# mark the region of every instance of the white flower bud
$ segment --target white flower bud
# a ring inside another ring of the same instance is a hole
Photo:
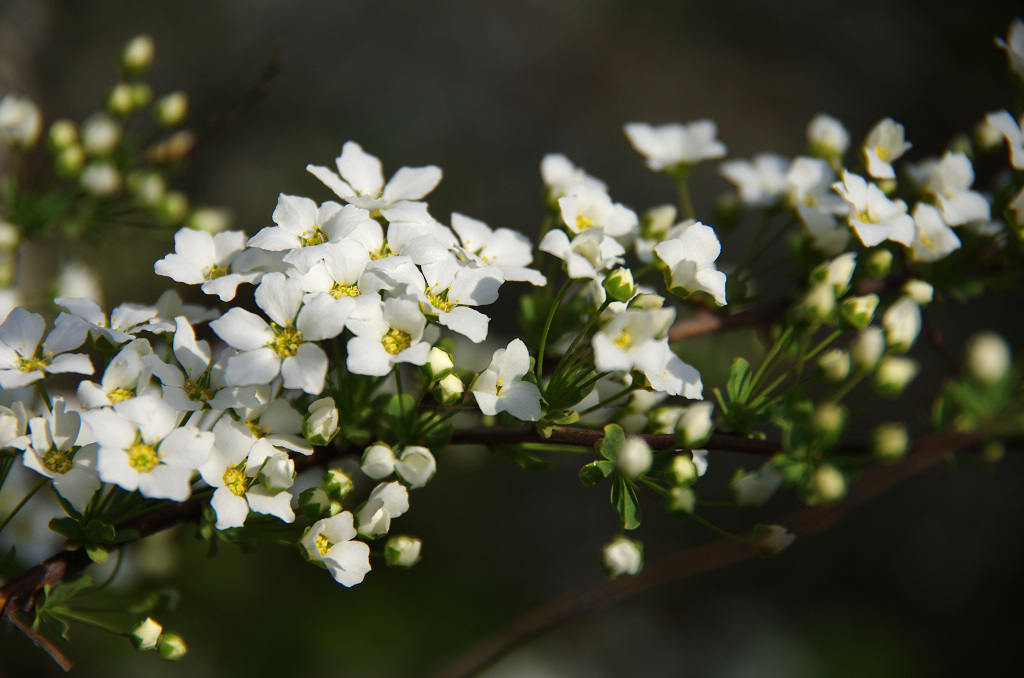
[[[262,466],[259,475],[259,482],[270,493],[278,493],[291,487],[294,481],[295,475],[294,461],[286,454],[281,451],[268,457]]]
[[[130,632],[129,638],[134,648],[141,651],[151,650],[156,648],[158,640],[162,632],[162,626],[151,618],[148,618],[135,626]]]
[[[299,511],[310,520],[317,520],[334,514],[334,505],[325,490],[320,487],[312,487],[300,493],[298,499]],[[338,505],[338,512],[340,512],[340,505]]]
[[[883,330],[877,326],[869,326],[862,331],[851,342],[849,348],[852,362],[857,369],[866,372],[874,369],[885,351],[885,340]]]
[[[865,329],[871,322],[873,318],[879,302],[878,296],[872,293],[867,295],[850,297],[844,300],[841,305],[840,312],[843,319],[853,328],[859,330]]]
[[[916,279],[911,279],[906,282],[903,287],[903,292],[909,296],[920,306],[925,306],[933,300],[934,289],[932,285],[922,280]]]
[[[916,340],[920,332],[922,322],[920,308],[916,301],[908,295],[904,295],[891,305],[882,317],[882,325],[886,332],[887,345],[895,352],[906,352]]]
[[[837,298],[842,296],[848,289],[854,272],[856,267],[856,254],[851,252],[847,252],[840,255],[829,262],[826,267],[826,272],[825,281],[833,286],[834,291]]]
[[[145,207],[154,207],[163,199],[166,193],[166,184],[162,175],[156,172],[144,171],[131,173],[127,179],[127,184],[131,193],[139,204]]]
[[[800,305],[800,310],[804,319],[814,323],[827,323],[834,317],[836,306],[836,297],[832,286],[827,283],[813,285],[809,290]]]
[[[94,113],[84,120],[81,126],[80,134],[83,148],[86,154],[92,157],[109,155],[117,146],[121,139],[122,129],[119,124],[103,113]]]
[[[166,223],[174,224],[179,222],[184,218],[188,211],[188,198],[186,194],[180,191],[171,191],[165,195],[161,201],[155,206],[154,215]]]
[[[465,390],[465,385],[456,374],[452,373],[437,382],[432,390],[432,394],[437,401],[443,406],[449,407],[457,404],[462,401]]]
[[[690,487],[674,486],[670,490],[667,506],[668,510],[672,512],[692,513],[696,505],[697,498],[695,493]]]
[[[390,476],[395,470],[395,465],[396,459],[390,447],[382,442],[378,442],[367,448],[362,456],[361,467],[362,472],[374,480],[381,480]]]
[[[351,478],[346,472],[339,468],[332,468],[327,470],[321,480],[320,486],[330,499],[336,501],[340,501],[354,489],[354,484]]]
[[[900,422],[886,422],[876,427],[871,433],[871,448],[874,456],[882,462],[891,463],[899,460],[905,456],[909,445],[909,434],[905,425]]]
[[[67,119],[58,119],[52,123],[48,132],[47,141],[51,149],[58,151],[67,148],[78,141],[78,131],[74,122]]]
[[[639,225],[641,235],[644,239],[661,241],[676,222],[677,210],[675,206],[670,204],[663,204],[648,209],[641,217]]]
[[[407,536],[395,536],[388,539],[385,545],[385,555],[387,566],[398,569],[407,569],[418,563],[421,557],[422,541],[418,538]]]
[[[699,447],[708,441],[714,430],[714,425],[712,421],[712,414],[714,410],[713,403],[705,401],[689,405],[680,418],[676,430],[682,446],[688,448]]]
[[[763,556],[773,556],[785,549],[795,540],[796,536],[785,528],[778,525],[765,525],[761,524],[756,526],[753,532],[751,543],[753,547],[759,551]]]
[[[0,100],[0,141],[15,149],[26,150],[34,146],[38,140],[42,130],[42,116],[39,109],[32,100],[10,92]]]
[[[123,48],[120,55],[120,66],[127,74],[134,75],[146,70],[152,63],[155,51],[155,44],[153,38],[146,34],[140,34],[128,42]]]
[[[204,231],[213,234],[219,233],[229,229],[232,223],[232,219],[230,213],[225,209],[206,207],[199,207],[194,210],[188,218],[185,225],[194,230]]]
[[[79,182],[83,190],[98,197],[106,197],[116,194],[121,188],[121,175],[112,163],[104,162],[94,162],[86,166],[79,178]]]
[[[325,397],[312,402],[308,409],[308,414],[304,419],[302,427],[303,435],[310,444],[316,446],[326,446],[339,432],[339,413],[332,397]]]
[[[739,468],[731,481],[730,488],[735,504],[741,508],[754,508],[759,507],[772,497],[782,484],[784,477],[768,461],[761,469],[752,473],[745,473]]]
[[[135,106],[134,88],[130,84],[124,83],[118,83],[109,92],[106,97],[105,106],[107,112],[116,117],[122,117],[126,116],[132,112]]]
[[[816,155],[828,157],[835,157],[842,156],[847,150],[850,140],[849,134],[845,127],[838,119],[823,113],[819,113],[813,117],[809,124],[806,132],[812,155]]]
[[[454,366],[452,355],[445,350],[435,346],[430,349],[427,361],[422,368],[425,375],[429,380],[434,381],[440,380],[452,373]]]
[[[602,285],[612,299],[622,302],[626,302],[636,294],[636,287],[631,270],[624,267],[620,267],[611,272],[602,283]]]
[[[669,469],[669,478],[676,486],[687,486],[695,482],[698,476],[698,472],[696,466],[690,456],[685,454],[680,454],[675,456]]]
[[[176,661],[184,657],[187,652],[187,647],[183,639],[177,634],[170,633],[161,635],[158,643],[157,648],[162,659]]]
[[[829,402],[823,402],[816,406],[812,419],[812,426],[822,445],[830,447],[838,442],[842,435],[847,417],[847,411],[841,404]]]
[[[436,471],[436,460],[428,448],[420,446],[411,446],[403,449],[394,466],[397,474],[412,490],[425,486],[433,476]]]
[[[831,349],[824,352],[817,361],[818,367],[824,379],[831,383],[838,383],[843,381],[848,377],[851,367],[851,358],[849,352],[842,349]]]
[[[874,278],[883,278],[887,276],[891,270],[893,255],[888,249],[877,247],[870,250],[865,261],[865,267],[867,275]]]
[[[153,112],[154,119],[158,125],[165,127],[171,127],[181,124],[187,115],[188,111],[188,95],[182,91],[178,91],[167,95],[158,100],[154,105]]]
[[[602,562],[609,577],[613,579],[625,576],[631,576],[637,574],[642,567],[643,561],[642,546],[641,542],[622,537],[617,537],[602,548]]]
[[[897,397],[916,376],[920,368],[916,361],[912,359],[898,356],[887,356],[880,361],[875,376],[875,388],[879,394],[888,397]]]
[[[670,434],[675,432],[682,415],[685,411],[684,407],[673,405],[654,408],[656,409],[651,410],[649,424],[652,432],[659,434]]]
[[[967,340],[966,347],[966,366],[969,373],[974,379],[984,384],[991,384],[1001,381],[1009,372],[1012,361],[1011,351],[1005,340],[997,334],[992,332],[983,332],[974,335]]]
[[[619,471],[629,478],[635,478],[645,473],[651,466],[653,459],[651,450],[645,439],[634,436],[628,436],[620,448],[616,457],[616,466]]]
[[[846,495],[846,480],[842,473],[835,467],[829,464],[823,464],[815,470],[812,480],[816,503],[834,503]]]

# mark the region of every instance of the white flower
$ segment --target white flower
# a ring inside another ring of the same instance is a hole
[[[44,416],[31,419],[28,423],[30,433],[24,445],[12,444],[24,450],[23,461],[25,466],[40,474],[52,479],[53,488],[79,512],[84,511],[93,495],[100,485],[96,470],[97,448],[95,444],[82,444],[80,415],[76,412],[66,412],[63,397],[54,396],[52,411],[44,411]]]
[[[558,199],[561,216],[571,234],[577,234],[596,226],[601,226],[606,234],[613,237],[620,237],[635,234],[638,227],[638,219],[636,213],[618,203],[612,203],[610,196],[604,191],[591,185],[578,184],[570,188],[569,192]]]
[[[374,480],[382,480],[390,476],[395,470],[396,459],[391,448],[384,443],[378,442],[368,447],[363,454],[360,467],[363,473]]]
[[[947,225],[938,209],[925,203],[916,203],[912,214],[915,226],[915,234],[909,253],[911,260],[919,262],[932,262],[943,258],[961,247],[961,242],[952,229]]]
[[[494,353],[489,367],[475,378],[470,388],[483,414],[492,416],[504,411],[523,421],[538,421],[541,415],[541,393],[535,384],[522,380],[530,368],[530,358],[525,344],[519,339],[513,339],[505,349],[497,349]]]
[[[21,149],[28,149],[35,145],[40,135],[42,127],[42,117],[38,107],[32,100],[12,92],[0,99],[0,141],[14,148]]]
[[[426,321],[417,301],[410,296],[391,297],[380,304],[375,304],[349,321],[348,328],[355,335],[348,343],[347,367],[353,373],[374,376],[385,376],[399,363],[425,364],[429,356],[430,344],[422,339]]]
[[[358,535],[353,525],[353,515],[346,511],[334,516],[317,521],[306,532],[300,541],[308,559],[315,562],[321,562],[328,570],[336,581],[347,587],[360,583],[370,570],[369,557],[369,545],[353,539]]]
[[[334,316],[327,312],[328,300],[317,297],[303,305],[301,284],[298,280],[285,278],[283,274],[272,273],[265,276],[255,293],[257,305],[273,320],[273,326],[252,312],[236,307],[220,318],[210,323],[210,327],[227,343],[241,352],[228,361],[226,377],[229,384],[241,386],[269,383],[280,372],[286,388],[297,388],[316,395],[322,391],[327,368],[327,358],[322,349],[313,342],[337,336],[343,330],[345,318]]]
[[[307,169],[345,201],[372,212],[386,208],[399,201],[418,201],[432,191],[441,180],[442,174],[440,168],[433,166],[414,168],[402,167],[385,186],[381,163],[379,159],[364,152],[359,144],[349,141],[344,144],[341,156],[336,159],[338,174],[325,167],[308,165]]]
[[[669,268],[670,286],[671,291],[682,290],[686,292],[704,291],[711,295],[719,306],[726,305],[726,275],[717,270],[714,263],[720,254],[721,246],[716,234],[712,228],[698,222],[693,224],[677,237],[664,241],[655,247],[655,253]]]
[[[925,189],[937,198],[945,222],[951,226],[957,226],[970,222],[988,222],[991,217],[990,203],[979,193],[969,189],[975,179],[972,163],[965,154],[947,151],[935,165]]]
[[[551,197],[556,200],[560,197],[569,193],[574,186],[581,184],[587,185],[602,191],[608,190],[606,184],[600,180],[593,177],[574,165],[567,157],[561,154],[548,154],[542,159],[541,172],[543,183],[548,187]]]
[[[177,428],[179,414],[163,402],[150,395],[116,403],[113,408],[89,412],[85,416],[99,446],[97,467],[101,481],[115,484],[129,491],[137,490],[145,497],[183,501],[191,495],[191,480],[193,472],[208,459],[214,440],[214,434],[189,428]]]
[[[895,172],[891,164],[913,146],[904,140],[904,127],[890,118],[885,118],[877,123],[869,132],[864,144],[863,149],[867,164],[868,173],[873,177],[879,179],[895,179]]]
[[[86,330],[76,326],[63,325],[55,327],[40,346],[45,324],[42,316],[30,313],[19,307],[12,310],[0,327],[0,389],[11,389],[25,386],[43,378],[45,374],[69,373],[93,374],[93,366],[85,354],[70,354],[64,353],[81,345],[86,335]]]
[[[809,123],[806,132],[807,139],[813,152],[829,156],[842,156],[848,148],[850,137],[848,132],[840,120],[823,113],[817,113]]]
[[[150,329],[149,322],[158,314],[155,307],[127,303],[119,305],[111,312],[109,321],[100,306],[93,299],[83,298],[57,297],[53,302],[68,311],[59,315],[55,323],[58,328],[66,327],[69,332],[87,332],[94,337],[102,337],[115,346],[132,340],[137,332]]]
[[[484,222],[453,212],[451,219],[452,230],[457,234],[467,255],[471,256],[474,260],[499,269],[506,281],[523,281],[539,286],[546,284],[546,277],[539,272],[529,268],[533,258],[532,245],[528,237],[522,234],[507,228],[490,229]]]
[[[623,537],[617,537],[602,548],[602,561],[609,577],[614,578],[635,575],[640,571],[643,561],[642,546],[640,542]]]
[[[1010,152],[1010,163],[1016,170],[1024,170],[1024,132],[1022,132],[1022,124],[1017,120],[1006,110],[991,112],[986,115],[986,121],[1001,132],[1005,138]]]
[[[888,239],[909,247],[913,241],[915,231],[913,218],[906,214],[907,206],[902,200],[891,201],[874,183],[868,183],[864,178],[844,170],[843,181],[833,184],[833,188],[851,205],[848,221],[865,246],[872,247]]]
[[[471,307],[491,304],[497,299],[499,287],[504,280],[500,269],[466,263],[449,254],[433,263],[422,265],[422,273],[426,282],[426,289],[421,297],[421,307],[426,315],[435,316],[440,324],[465,336],[475,343],[480,343],[486,338],[489,317]]]
[[[750,161],[737,159],[724,162],[719,165],[719,173],[736,186],[742,203],[749,206],[760,207],[772,205],[788,192],[786,177],[790,162],[787,158],[773,153],[765,153],[756,156]]]
[[[255,436],[265,439],[278,450],[295,452],[305,455],[313,454],[313,447],[305,439],[302,432],[303,422],[303,415],[294,408],[290,402],[280,396],[281,380],[277,378],[270,383],[255,387],[254,398],[257,404],[252,407],[245,405],[235,407],[234,411],[242,422]]]
[[[996,44],[1006,52],[1009,66],[1012,71],[1021,79],[1024,80],[1024,20],[1018,17],[1011,22],[1008,32],[1007,37],[1005,41],[1000,38],[996,38]]]
[[[153,354],[147,340],[137,339],[126,345],[107,365],[100,383],[85,381],[80,382],[77,391],[80,403],[86,408],[93,408],[112,405],[117,402],[145,394],[151,387],[151,371],[144,363],[142,356]]]
[[[570,240],[564,231],[556,229],[547,231],[537,248],[564,260],[568,277],[575,279],[588,279],[597,280],[601,271],[608,270],[623,263],[624,248],[613,238],[604,233],[602,227],[592,227],[580,233]]]
[[[726,147],[716,139],[717,127],[712,120],[700,120],[687,124],[670,124],[654,127],[646,123],[627,123],[624,127],[624,131],[633,147],[647,158],[647,165],[654,172],[680,164],[692,165],[703,160],[723,157],[726,153]]]
[[[421,446],[411,446],[403,449],[395,464],[395,470],[397,474],[412,490],[425,486],[432,478],[436,471],[436,460],[428,448]]]
[[[241,231],[226,231],[214,234],[182,227],[175,235],[175,253],[167,255],[155,264],[154,269],[158,275],[169,277],[178,282],[192,285],[199,284],[204,293],[218,296],[224,302],[234,298],[238,284],[256,282],[263,274],[254,270],[258,264],[264,263],[259,250],[245,250],[246,234]]]
[[[408,490],[400,482],[394,481],[387,483],[381,483],[371,492],[366,502],[358,512],[356,518],[359,535],[373,539],[387,533],[390,528],[391,520],[404,514],[409,508]]]

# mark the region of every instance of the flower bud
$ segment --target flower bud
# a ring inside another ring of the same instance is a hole
[[[869,277],[876,278],[884,278],[890,273],[893,259],[893,255],[888,249],[877,247],[869,251],[865,260],[865,272]]]
[[[831,349],[824,352],[818,360],[817,364],[822,376],[827,382],[834,383],[838,383],[843,381],[848,377],[851,367],[851,358],[849,352],[842,349]]]
[[[271,494],[275,494],[291,487],[294,481],[295,475],[294,461],[286,454],[281,451],[270,456],[263,464],[259,473],[258,479],[261,485]]]
[[[418,538],[407,536],[393,536],[385,543],[385,557],[387,566],[398,569],[407,569],[418,563],[421,557],[422,541]]]
[[[143,108],[149,104],[152,99],[153,93],[149,85],[142,83],[134,83],[131,87],[131,94],[133,101],[134,108],[137,110]]]
[[[312,402],[308,409],[308,414],[305,418],[302,425],[303,435],[310,444],[316,446],[326,446],[339,432],[339,413],[332,397],[325,397]]]
[[[307,518],[314,521],[332,515],[334,506],[325,490],[320,487],[311,487],[299,494],[298,501],[299,512]]]
[[[806,133],[811,155],[828,159],[839,158],[845,153],[849,145],[850,137],[845,127],[838,119],[823,113],[819,113],[814,116],[808,125]]]
[[[812,478],[812,483],[814,494],[814,503],[822,503],[826,504],[833,503],[843,498],[846,492],[846,481],[844,476],[836,467],[829,464],[822,464],[815,471]]]
[[[843,406],[837,403],[823,402],[816,407],[812,418],[812,426],[822,446],[826,448],[834,446],[841,438],[847,418],[847,411]]]
[[[99,197],[108,197],[117,193],[121,187],[121,176],[114,164],[107,162],[92,162],[84,168],[79,178],[79,184],[86,192]]]
[[[123,118],[130,114],[135,109],[135,101],[133,87],[126,83],[118,83],[109,91],[105,100],[104,107],[107,112],[114,117]]]
[[[905,425],[900,422],[886,422],[876,427],[871,434],[871,449],[875,458],[885,463],[892,463],[904,458],[909,445],[909,434]]]
[[[128,42],[123,48],[120,54],[120,65],[125,74],[131,76],[137,75],[149,68],[154,58],[155,46],[153,38],[146,34],[140,34]]]
[[[983,332],[971,336],[966,343],[966,364],[967,370],[971,377],[983,384],[994,384],[1004,379],[1011,368],[1012,358],[1009,346],[1003,338],[994,332]]]
[[[893,398],[899,395],[916,376],[920,368],[917,362],[913,359],[897,356],[887,356],[879,362],[878,369],[875,375],[875,389],[882,396]]]
[[[213,234],[219,233],[229,229],[232,222],[231,213],[224,209],[207,207],[198,207],[189,216],[186,221],[185,226],[194,230],[204,231]]]
[[[686,407],[676,427],[676,432],[680,446],[687,448],[699,447],[706,443],[713,433],[714,427],[712,416],[714,405],[710,402],[699,402]]]
[[[982,119],[973,129],[973,136],[979,151],[991,151],[1002,146],[1004,137],[1001,132],[986,119]]]
[[[62,177],[71,177],[77,175],[82,168],[85,162],[85,155],[81,146],[77,144],[73,144],[68,147],[57,152],[54,158],[54,169],[57,174]]]
[[[154,165],[170,164],[179,162],[185,158],[192,149],[196,141],[195,134],[187,130],[179,130],[165,139],[149,147],[146,152],[147,161]]]
[[[922,280],[916,279],[911,279],[904,284],[902,289],[904,293],[911,297],[919,306],[925,306],[932,301],[934,293],[934,289],[932,285]]]
[[[825,274],[825,281],[833,286],[834,293],[837,298],[842,296],[849,288],[852,277],[856,267],[856,254],[851,252],[846,252],[833,259],[826,265]]]
[[[840,312],[844,321],[854,329],[861,330],[865,329],[871,322],[873,318],[879,302],[878,296],[872,293],[867,295],[850,297],[843,301],[840,307]]]
[[[631,270],[624,267],[620,267],[611,272],[603,281],[602,285],[612,299],[622,302],[628,302],[636,293],[636,286],[634,282]]]
[[[430,349],[427,362],[422,367],[423,374],[431,381],[438,381],[451,374],[454,367],[452,355],[447,351],[441,348],[435,346]]]
[[[404,448],[395,463],[395,470],[397,474],[412,490],[425,486],[431,479],[436,471],[436,460],[428,448],[421,446],[412,446]]]
[[[754,528],[750,544],[764,556],[774,556],[786,548],[795,540],[796,536],[780,525],[769,525],[759,524]]]
[[[326,471],[321,479],[320,487],[332,501],[340,501],[346,497],[354,488],[354,484],[351,478],[346,472],[339,468],[331,468]]]
[[[651,449],[644,439],[636,436],[627,436],[616,456],[616,468],[627,477],[632,479],[642,475],[648,471],[653,461]]]
[[[390,476],[395,470],[395,465],[396,459],[390,447],[382,442],[377,442],[366,449],[363,454],[361,464],[361,469],[364,474],[375,480],[381,480]]]
[[[162,632],[162,626],[151,618],[148,618],[138,624],[130,631],[129,638],[134,648],[141,651],[151,650],[155,648]]]
[[[80,129],[80,133],[83,149],[87,155],[91,157],[106,156],[113,152],[121,140],[122,132],[121,126],[104,113],[94,113],[84,120]]]
[[[904,295],[891,305],[882,317],[882,325],[886,332],[886,343],[893,351],[901,353],[906,352],[916,340],[920,332],[922,321],[919,305],[909,295]]]
[[[737,470],[730,484],[730,491],[737,506],[741,508],[758,508],[770,499],[782,484],[784,477],[768,462],[758,471],[751,473],[744,473],[742,469]]]
[[[161,635],[158,643],[157,648],[162,659],[176,661],[184,657],[187,652],[187,647],[184,641],[179,635],[171,633],[166,633]]]
[[[188,212],[188,199],[186,194],[180,191],[170,191],[163,198],[155,207],[154,213],[157,218],[166,223],[171,224],[177,224],[185,217]]]
[[[632,298],[628,305],[629,309],[642,310],[650,310],[659,309],[664,307],[665,299],[663,296],[651,293],[641,293]]]
[[[602,548],[602,562],[609,578],[613,579],[637,574],[642,567],[643,562],[642,543],[623,537],[617,537]]]
[[[78,131],[77,127],[73,121],[66,119],[58,119],[52,123],[49,129],[47,137],[47,142],[50,148],[55,151],[59,151],[65,149],[78,142]]]
[[[156,101],[154,105],[153,112],[154,119],[158,125],[165,127],[172,127],[181,124],[187,116],[188,110],[188,96],[184,91],[179,91],[167,95]]]
[[[650,411],[649,422],[648,422],[651,432],[659,434],[667,434],[674,433],[683,414],[687,409],[683,407],[674,405],[670,405],[656,408]]]
[[[813,323],[828,323],[834,318],[836,306],[836,298],[833,288],[830,284],[821,283],[812,286],[802,301],[799,309],[803,319]]]
[[[885,350],[885,342],[883,330],[877,326],[870,326],[861,331],[859,335],[852,340],[849,347],[851,359],[857,369],[865,372],[874,370]]]
[[[677,486],[687,486],[693,484],[696,480],[698,476],[698,471],[690,455],[684,454],[679,454],[674,457],[668,473],[669,478],[672,483]]]
[[[675,206],[670,204],[663,204],[651,208],[644,212],[639,221],[640,234],[644,239],[661,241],[676,222],[677,210]]]
[[[33,147],[37,142],[42,131],[42,115],[37,105],[30,99],[10,92],[0,100],[0,141],[14,149],[27,150]]]
[[[436,383],[431,392],[436,401],[443,406],[448,407],[456,405],[462,401],[465,390],[464,382],[455,374],[451,373]]]
[[[158,172],[146,171],[136,171],[127,177],[128,188],[138,204],[147,207],[154,207],[163,199],[166,193],[166,184],[162,175]]]
[[[692,513],[696,505],[697,498],[695,493],[690,487],[677,486],[670,488],[667,504],[668,510],[672,512]]]

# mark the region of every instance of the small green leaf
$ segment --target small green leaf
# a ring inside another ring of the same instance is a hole
[[[605,436],[596,443],[595,447],[600,455],[605,459],[612,461],[616,460],[621,449],[625,442],[625,432],[618,424],[609,424],[604,427]]]
[[[579,474],[580,481],[586,486],[592,486],[598,483],[608,476],[614,469],[615,463],[607,460],[601,460],[589,463],[581,468]]]
[[[727,383],[727,393],[731,402],[741,402],[747,384],[750,376],[750,365],[748,361],[741,357],[736,357],[733,361]]]
[[[610,494],[611,502],[619,516],[624,529],[629,530],[636,529],[641,524],[641,513],[637,496],[631,483],[621,475],[616,475]]]
[[[43,608],[51,608],[66,603],[93,585],[93,580],[89,575],[81,573],[54,586],[46,586],[44,589],[45,599],[42,605]]]
[[[522,469],[533,471],[545,471],[553,467],[552,463],[529,454],[516,447],[509,446],[504,448],[509,457],[519,465]]]

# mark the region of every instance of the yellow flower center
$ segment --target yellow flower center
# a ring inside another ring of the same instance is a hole
[[[72,468],[73,462],[72,455],[68,452],[64,452],[57,450],[50,450],[43,455],[42,462],[45,468],[55,474],[64,474]]]
[[[230,274],[230,267],[222,267],[214,264],[205,268],[203,272],[203,278],[208,281]]]
[[[123,387],[117,387],[108,394],[108,399],[112,405],[113,404],[135,397],[136,393],[135,390]]]
[[[392,328],[383,336],[381,342],[387,352],[392,355],[396,355],[407,348],[411,345],[411,335],[398,329]]]
[[[244,472],[237,468],[228,468],[223,475],[224,486],[232,492],[236,496],[244,496],[252,481]]]
[[[314,225],[313,230],[311,235],[307,236],[305,231],[299,238],[299,240],[302,247],[312,246],[322,244],[328,241],[327,236],[321,230],[318,225]]]
[[[316,547],[319,552],[322,556],[326,556],[328,552],[333,545],[325,536],[321,534],[317,537],[316,542]]]
[[[373,250],[370,254],[371,260],[376,260],[392,256],[395,254],[391,249],[386,239],[385,239],[379,249]]]
[[[143,473],[151,471],[160,461],[159,452],[152,446],[140,441],[135,443],[127,450],[130,466],[136,470]]]
[[[584,231],[594,226],[595,222],[591,219],[583,215],[578,215],[576,219],[576,230],[580,232]]]
[[[357,284],[347,285],[340,283],[335,283],[329,292],[331,296],[335,298],[348,297],[354,297],[359,296],[360,292],[359,292]]]
[[[627,329],[623,329],[619,335],[613,343],[620,348],[625,349],[632,345],[632,338],[630,333]]]
[[[260,438],[264,438],[268,434],[268,430],[265,428],[260,426],[257,422],[252,421],[248,421],[244,423],[246,426],[255,437]]]
[[[294,356],[298,348],[303,342],[301,332],[294,327],[288,326],[282,328],[273,323],[272,328],[276,335],[274,340],[266,346],[272,349],[278,357],[284,358]]]
[[[53,355],[47,354],[42,354],[31,358],[18,357],[18,368],[21,372],[26,373],[37,371],[44,371],[44,368],[49,365]]]
[[[208,402],[213,396],[208,387],[208,379],[209,373],[207,372],[201,376],[199,380],[186,379],[183,388],[187,397],[194,402]]]
[[[433,295],[428,295],[428,298],[433,307],[444,312],[450,312],[455,305],[454,303],[447,300],[447,289],[439,294]]]

